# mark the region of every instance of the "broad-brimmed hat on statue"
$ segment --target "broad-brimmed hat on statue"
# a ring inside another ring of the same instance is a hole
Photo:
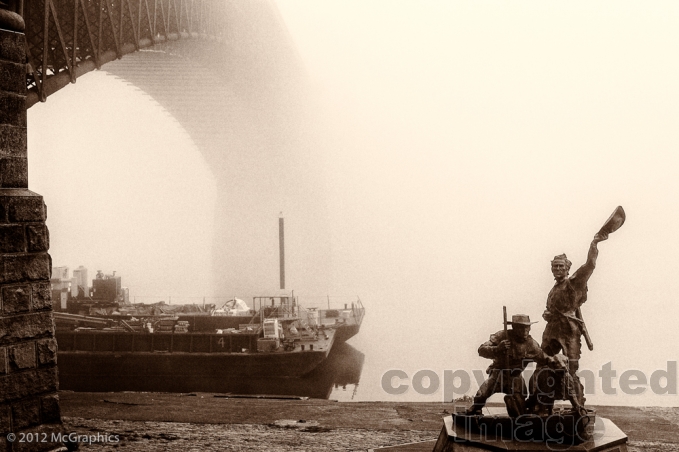
[[[515,315],[512,315],[512,319],[511,322],[507,322],[508,324],[513,325],[524,325],[529,326],[535,323],[539,323],[537,321],[533,322],[531,322],[529,316],[524,314],[519,314]]]

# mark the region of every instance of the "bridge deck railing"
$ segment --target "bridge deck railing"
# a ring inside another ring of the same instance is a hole
[[[169,40],[202,37],[221,39],[225,33],[226,15],[226,3],[222,0],[39,0],[17,1],[18,12],[23,16],[26,27],[28,69],[27,80],[27,108],[46,98],[69,83],[74,83],[78,77],[126,54]]]

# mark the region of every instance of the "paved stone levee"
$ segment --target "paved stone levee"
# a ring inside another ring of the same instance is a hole
[[[206,393],[187,395],[159,393],[84,393],[62,392],[60,396],[66,429],[81,435],[116,434],[121,441],[115,443],[81,444],[81,450],[119,451],[298,451],[325,450],[362,451],[385,446],[435,440],[442,426],[441,419],[453,409],[450,403],[339,402],[324,400],[288,400],[227,398]],[[679,408],[596,407],[599,414],[612,420],[630,437],[630,451],[639,452],[664,451],[679,451]]]

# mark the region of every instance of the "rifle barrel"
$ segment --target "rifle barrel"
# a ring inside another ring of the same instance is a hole
[[[581,323],[580,324],[582,334],[584,337],[589,350],[592,351],[594,347],[592,341],[590,337],[585,323],[582,317],[581,311],[580,307],[578,307],[575,312],[576,316]]]

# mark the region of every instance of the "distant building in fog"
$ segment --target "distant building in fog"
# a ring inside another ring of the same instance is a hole
[[[52,275],[51,280],[53,283],[57,281],[62,282],[70,282],[69,273],[69,267],[65,266],[61,266],[59,267],[52,267]]]
[[[70,298],[89,297],[88,270],[82,265],[75,269],[74,268],[72,277],[69,276],[69,267],[66,266],[52,267],[51,287],[53,306],[56,309],[66,309],[70,291]]]
[[[82,292],[86,295],[90,294],[89,293],[88,273],[88,269],[81,265],[77,269],[73,270],[73,278],[74,282],[72,288],[72,296],[77,297],[80,292]]]
[[[96,279],[93,280],[92,293],[92,298],[110,303],[115,302],[121,297],[123,296],[122,287],[122,281],[120,276],[115,276],[115,271],[110,275],[98,274]]]
[[[71,280],[69,277],[69,267],[65,266],[60,267],[52,267],[51,287],[51,291],[53,307],[56,308],[66,309],[68,295],[71,285]]]

